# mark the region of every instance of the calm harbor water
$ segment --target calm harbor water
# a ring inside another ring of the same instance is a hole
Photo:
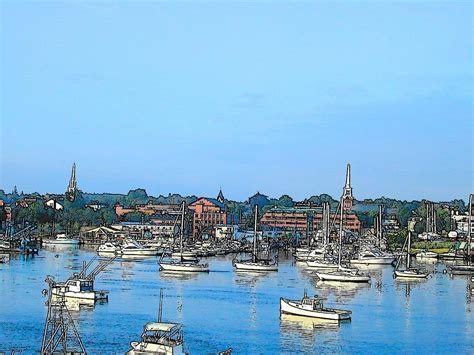
[[[428,280],[404,282],[392,278],[392,267],[364,267],[372,277],[371,285],[338,285],[318,282],[313,272],[281,253],[279,273],[257,275],[232,271],[231,256],[209,258],[211,273],[191,275],[171,275],[158,272],[157,258],[136,261],[116,260],[96,279],[96,289],[110,291],[108,304],[97,304],[94,309],[86,308],[71,313],[89,353],[123,353],[128,350],[130,341],[139,340],[144,323],[156,320],[158,308],[160,287],[164,289],[163,321],[181,322],[184,327],[185,349],[192,353],[214,353],[232,347],[235,353],[394,353],[474,353],[474,326],[469,279],[465,275],[452,278],[442,272],[445,266],[441,263],[427,263],[425,267],[436,272]],[[80,268],[83,260],[89,260],[95,255],[94,251],[81,249],[45,250],[33,258],[15,257],[8,264],[0,265],[0,350],[21,349],[26,353],[39,352],[46,313],[45,298],[40,291],[46,287],[45,278],[48,274],[61,281]],[[310,295],[316,293],[327,298],[326,305],[353,310],[352,321],[338,325],[287,316],[279,319],[279,297],[301,298],[305,287]]]

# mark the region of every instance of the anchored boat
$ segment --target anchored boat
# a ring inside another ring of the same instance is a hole
[[[323,304],[324,299],[316,295],[312,298],[308,297],[305,290],[304,297],[300,300],[291,300],[283,298],[280,298],[280,313],[285,314],[289,314],[308,317],[339,321],[351,319],[351,311],[331,308],[325,308]]]
[[[258,213],[258,205],[255,206],[254,231],[253,250],[252,255],[252,259],[244,260],[233,260],[232,262],[235,269],[239,271],[251,271],[256,272],[263,271],[261,272],[274,271],[278,271],[278,264],[277,257],[274,262],[269,258],[258,258],[258,237],[257,233]]]
[[[55,245],[79,245],[80,241],[77,239],[70,238],[65,235],[67,234],[61,233],[56,235],[56,238],[50,239],[44,239],[42,243],[46,246]]]
[[[98,247],[97,252],[100,255],[116,255],[121,253],[121,248],[113,243],[111,242],[105,242]]]
[[[395,268],[394,274],[393,274],[395,278],[421,279],[428,277],[429,273],[424,270],[417,268],[411,266],[411,257],[410,253],[411,247],[411,232],[417,222],[414,220],[409,222],[408,234],[403,247],[402,250],[405,248],[405,244],[407,244],[407,260],[405,269],[399,269],[401,262],[401,255],[399,258]]]
[[[382,252],[378,250],[370,249],[372,250],[367,250],[361,251],[356,259],[351,259],[350,262],[352,264],[362,264],[369,265],[367,264],[380,265],[389,265],[393,263],[396,259],[393,255],[389,255]]]
[[[145,246],[142,245],[136,241],[131,239],[127,239],[121,249],[120,252],[123,256],[141,256],[145,257],[150,256],[156,256],[158,253],[158,248]]]
[[[180,251],[179,253],[180,257],[179,261],[163,261],[164,253],[162,255],[159,262],[160,267],[160,271],[183,272],[209,272],[209,266],[206,262],[205,264],[199,263],[199,260],[195,259],[194,261],[186,261],[183,256],[184,255],[183,250],[184,228],[185,210],[185,203],[183,200],[182,207],[181,223],[180,234]]]

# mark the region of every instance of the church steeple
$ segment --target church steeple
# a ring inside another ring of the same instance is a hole
[[[73,164],[71,174],[71,175],[66,193],[67,200],[74,201],[76,193],[77,188],[76,173],[76,166],[74,162]]]
[[[217,197],[217,200],[222,203],[225,203],[225,198],[223,194],[222,189],[221,190],[220,188],[219,193]]]
[[[343,189],[343,194],[342,198],[343,202],[343,209],[348,210],[352,209],[353,203],[353,199],[351,183],[351,171],[350,164],[347,164],[346,173],[345,185]]]

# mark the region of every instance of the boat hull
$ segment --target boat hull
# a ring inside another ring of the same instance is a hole
[[[272,264],[268,265],[264,264],[249,262],[236,262],[235,261],[234,266],[236,270],[245,271],[261,272],[274,271],[278,271],[278,267],[276,264]]]
[[[361,283],[365,283],[370,281],[370,277],[369,276],[361,275],[356,275],[349,273],[343,273],[337,272],[333,273],[327,272],[328,273],[322,272],[317,272],[316,274],[320,280],[325,281],[348,282]]]
[[[366,265],[389,265],[393,263],[396,259],[393,257],[374,257],[376,258],[358,259],[354,259],[350,260],[350,263],[355,265],[359,264]]]
[[[288,314],[307,317],[325,319],[338,321],[351,319],[351,313],[350,311],[330,309],[322,310],[311,310],[299,308],[296,303],[286,299],[280,297],[280,312],[283,314]]]
[[[79,245],[80,241],[78,240],[72,239],[70,240],[43,240],[43,244],[46,245]]]
[[[396,270],[394,273],[394,274],[396,278],[415,279],[422,279],[427,278],[429,274],[428,273],[418,272],[420,273]]]
[[[311,268],[324,269],[338,269],[338,264],[327,263],[317,260],[307,260],[306,262],[307,266]]]
[[[158,254],[158,250],[151,249],[153,250],[122,250],[120,253],[121,255],[126,256],[155,256]]]
[[[181,272],[179,273],[186,272],[209,272],[209,268],[206,264],[182,263],[161,263],[160,266],[160,270],[164,271],[175,272]]]

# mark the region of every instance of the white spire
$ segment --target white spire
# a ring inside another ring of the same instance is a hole
[[[346,177],[345,188],[350,188],[351,186],[351,174],[350,165],[348,162],[346,170]]]

